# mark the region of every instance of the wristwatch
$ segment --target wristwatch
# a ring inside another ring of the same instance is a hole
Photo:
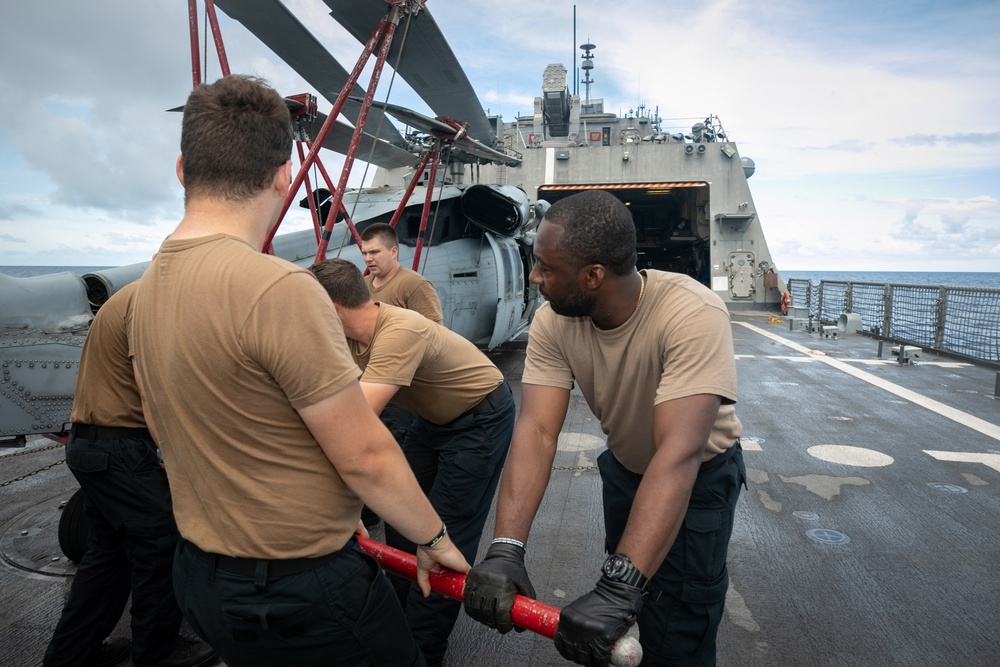
[[[606,560],[602,568],[604,576],[611,581],[623,583],[640,589],[644,591],[647,589],[649,582],[648,578],[644,575],[634,566],[626,555],[620,553],[616,553],[609,556]]]

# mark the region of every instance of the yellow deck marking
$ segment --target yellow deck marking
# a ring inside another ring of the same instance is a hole
[[[945,417],[994,439],[1000,441],[1000,426],[996,425],[886,380],[854,367],[843,361],[823,355],[817,355],[810,349],[746,322],[735,323],[805,355],[812,359],[825,363],[841,371]]]

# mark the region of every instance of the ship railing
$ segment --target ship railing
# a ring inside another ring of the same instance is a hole
[[[854,313],[860,317],[863,332],[900,344],[915,345],[927,350],[993,363],[1000,363],[1000,289],[994,288],[821,280],[818,285],[805,278],[789,278],[787,282],[793,307],[808,307],[810,316],[820,324],[836,324],[843,313]]]

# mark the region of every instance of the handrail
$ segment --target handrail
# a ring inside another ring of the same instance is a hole
[[[822,323],[836,323],[842,313],[854,313],[860,316],[863,330],[890,341],[920,346],[926,350],[952,354],[992,363],[1000,362],[1000,288],[829,280],[821,280],[818,285],[805,278],[788,278],[787,283],[793,306],[808,307],[810,315]]]

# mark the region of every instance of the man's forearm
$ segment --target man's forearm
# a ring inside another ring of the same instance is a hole
[[[651,576],[660,566],[674,542],[682,524],[688,507],[691,491],[700,463],[696,458],[681,466],[669,461],[659,461],[655,455],[637,491],[623,535],[617,547],[618,552],[626,554],[636,567],[647,576]]]
[[[656,451],[645,472],[636,494],[624,532],[617,548],[619,552],[624,553],[642,573],[649,577],[659,568],[674,542],[683,522],[688,506],[692,489],[700,469],[702,455],[718,411],[720,400],[718,396],[703,394],[668,401],[657,405],[654,412],[654,436],[656,443]]]
[[[515,538],[523,542],[527,540],[531,525],[545,492],[549,479],[556,449],[555,441],[546,442],[538,433],[528,434],[519,426],[515,431],[510,451],[504,468],[498,500],[495,536]]]
[[[425,544],[439,532],[441,521],[420,488],[400,448],[369,406],[358,384],[353,383],[336,394],[313,405],[297,410],[305,423],[344,482],[383,519],[392,525],[408,539],[418,544]]]

